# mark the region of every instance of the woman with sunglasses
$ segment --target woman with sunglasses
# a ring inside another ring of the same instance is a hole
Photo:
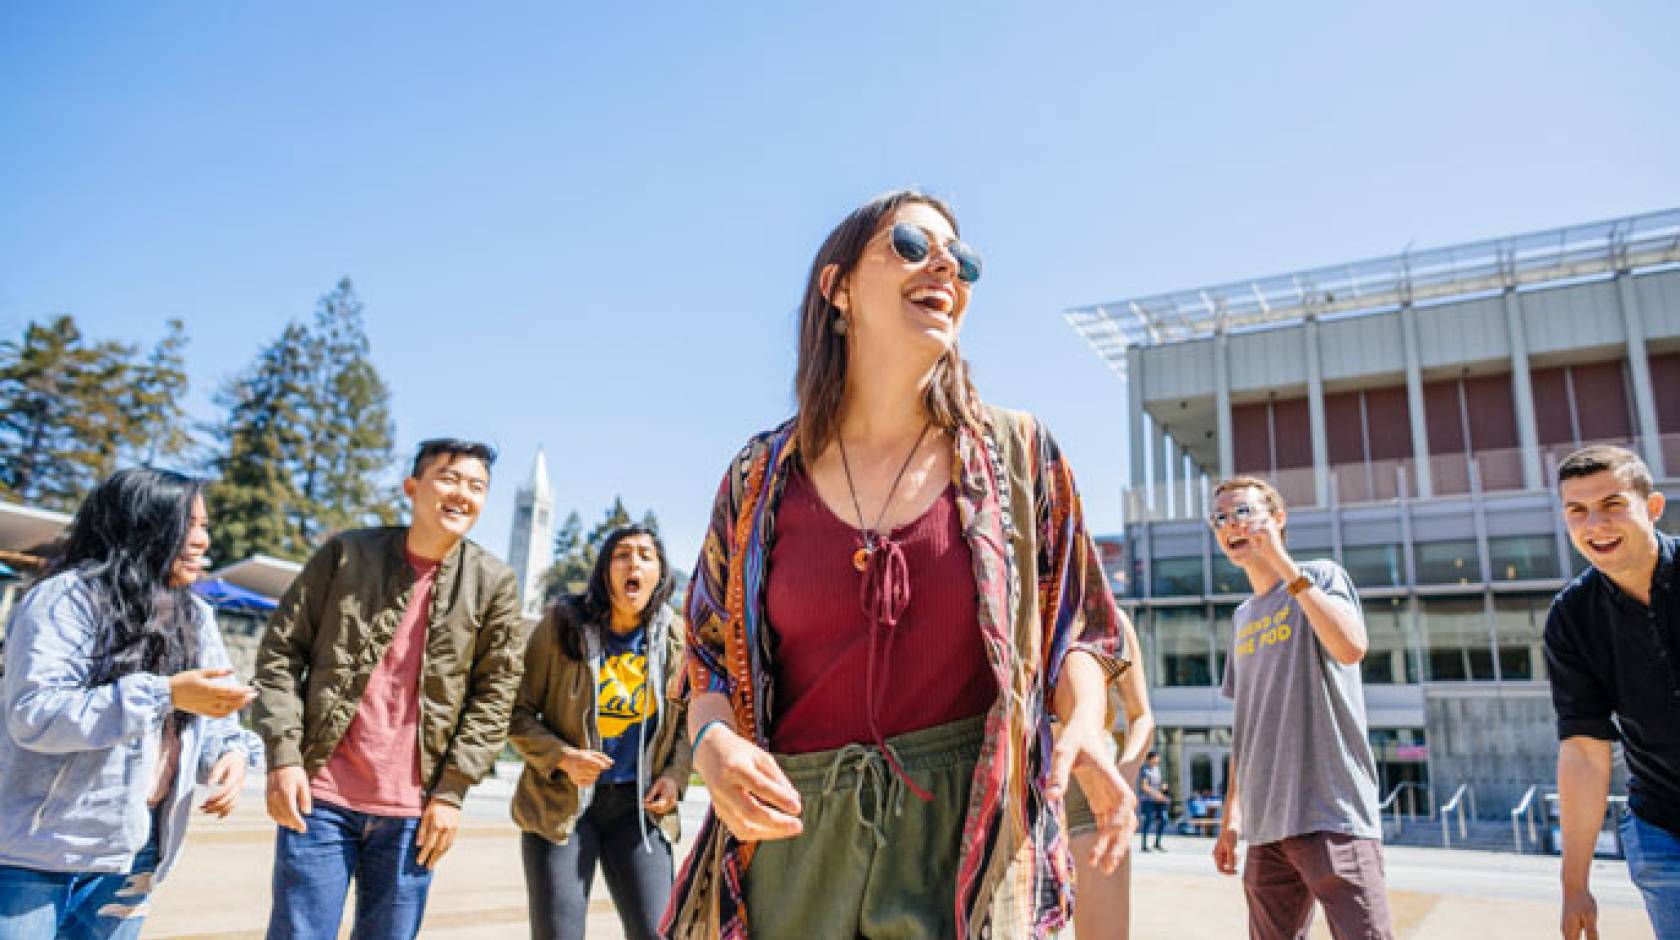
[[[1135,800],[1105,747],[1105,686],[1126,671],[1131,648],[1086,530],[1071,475],[1052,438],[1032,416],[981,405],[956,342],[981,267],[945,202],[903,190],[883,196],[852,212],[827,238],[810,268],[801,315],[794,419],[751,440],[725,473],[688,599],[690,726],[697,769],[708,786],[713,809],[678,880],[665,930],[674,937],[1040,937],[1063,926],[1070,912],[1070,862],[1060,808],[1071,771],[1089,798],[1099,833],[1092,860],[1111,871],[1127,849]]]
[[[677,808],[690,776],[690,761],[682,703],[666,700],[683,661],[682,628],[668,605],[674,584],[658,534],[648,526],[632,525],[616,528],[604,541],[585,591],[555,603],[530,637],[522,686],[513,708],[510,741],[526,762],[512,802],[512,817],[520,829],[532,935],[535,940],[581,940],[585,935],[590,888],[599,862],[627,939],[655,940],[673,881],[673,848],[680,836]]]
[[[10,619],[0,700],[7,720],[0,738],[0,940],[37,940],[41,938],[131,938],[139,935],[150,892],[169,873],[181,849],[196,783],[212,787],[200,809],[224,818],[235,805],[248,767],[259,763],[262,744],[233,717],[255,694],[234,681],[213,614],[189,589],[204,568],[209,540],[200,483],[177,474],[138,468],[120,471],[94,489],[76,513],[56,574],[34,585]]]

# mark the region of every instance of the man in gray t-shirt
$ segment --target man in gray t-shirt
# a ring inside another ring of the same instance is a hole
[[[1234,701],[1233,752],[1221,829],[1213,854],[1219,871],[1236,874],[1238,839],[1249,841],[1243,876],[1252,940],[1286,940],[1306,935],[1316,899],[1323,907],[1334,938],[1392,937],[1382,866],[1375,762],[1369,746],[1359,664],[1368,643],[1357,594],[1345,571],[1331,561],[1293,562],[1284,545],[1285,505],[1271,484],[1255,478],[1234,478],[1217,485],[1210,524],[1224,554],[1248,576],[1253,593],[1233,614],[1233,641],[1223,682],[1223,694]]]

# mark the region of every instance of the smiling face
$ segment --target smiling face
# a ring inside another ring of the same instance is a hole
[[[1663,494],[1654,491],[1648,496],[1641,496],[1622,475],[1612,470],[1563,480],[1559,487],[1564,516],[1571,542],[1588,561],[1619,584],[1637,584],[1641,578],[1648,579],[1655,565],[1658,548],[1654,525],[1665,507]]]
[[[971,295],[971,286],[958,278],[958,265],[946,246],[957,237],[953,224],[939,210],[925,203],[913,202],[901,206],[883,219],[844,283],[833,292],[833,302],[846,318],[852,341],[895,345],[914,343],[936,357],[953,347]],[[913,264],[899,257],[892,246],[892,227],[901,223],[915,226],[928,236],[929,254],[923,262]]]
[[[608,582],[615,619],[630,620],[641,616],[658,586],[662,575],[657,549],[652,535],[627,535],[614,545],[609,563]]]
[[[184,587],[192,584],[202,577],[209,562],[207,555],[210,544],[207,513],[202,496],[194,496],[191,507],[187,534],[180,551],[171,565],[168,579],[171,587]]]
[[[412,528],[428,539],[453,542],[465,537],[476,522],[488,490],[489,469],[483,460],[475,456],[444,454],[427,460],[419,476],[404,479],[403,490],[412,501]]]
[[[1210,523],[1219,546],[1231,562],[1239,567],[1254,560],[1255,550],[1252,527],[1261,523],[1282,529],[1286,518],[1284,513],[1270,508],[1264,493],[1256,487],[1239,487],[1223,491],[1215,497]]]

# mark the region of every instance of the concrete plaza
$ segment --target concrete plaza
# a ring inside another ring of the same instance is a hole
[[[1386,857],[1397,936],[1422,940],[1527,940],[1557,937],[1557,858],[1391,846]],[[179,867],[157,893],[144,936],[177,940],[262,938],[267,916],[274,828],[263,813],[259,779],[253,776],[236,812],[228,820],[196,819]],[[516,938],[528,936],[523,878],[515,828],[506,815],[512,775],[485,783],[468,798],[461,835],[437,872],[422,936],[428,938]],[[1211,839],[1167,837],[1165,852],[1135,856],[1133,936],[1140,939],[1229,940],[1245,936],[1245,912],[1239,883],[1215,873],[1210,859]],[[1603,938],[1647,940],[1654,937],[1621,862],[1597,862],[1593,876]],[[598,880],[592,899],[588,936],[603,938],[623,937],[603,886]],[[705,806],[703,790],[696,790],[683,805],[685,835],[692,835]],[[1313,937],[1329,938],[1320,921]]]

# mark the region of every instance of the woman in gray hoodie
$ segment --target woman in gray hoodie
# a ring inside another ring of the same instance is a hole
[[[535,629],[528,644],[523,684],[513,710],[510,740],[527,762],[512,803],[513,820],[520,826],[532,935],[540,940],[584,938],[589,890],[598,862],[629,940],[653,940],[673,884],[672,848],[679,836],[676,809],[689,777],[690,750],[684,733],[685,709],[671,694],[683,660],[682,631],[668,606],[673,581],[662,544],[653,529],[635,524],[614,530],[605,540],[584,593],[561,599]]]

